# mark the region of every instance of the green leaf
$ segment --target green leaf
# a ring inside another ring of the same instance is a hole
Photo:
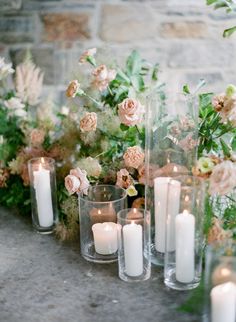
[[[231,147],[233,151],[236,151],[236,135],[235,135],[232,140],[231,143]]]
[[[122,131],[126,131],[130,129],[129,128],[128,126],[124,124],[120,124],[120,128]]]
[[[236,31],[236,26],[229,28],[225,30],[224,29],[223,36],[224,38],[229,37]]]
[[[127,70],[127,74],[130,76],[135,74],[139,74],[141,71],[142,66],[142,62],[140,54],[135,50],[134,50],[128,58],[127,61],[126,66]]]
[[[206,1],[207,5],[211,5],[217,2],[219,0],[208,0]]]
[[[158,79],[159,64],[155,64],[153,68],[152,75],[152,79],[153,81],[157,81]]]
[[[122,82],[124,82],[128,84],[130,84],[130,80],[128,76],[120,69],[117,69],[117,72],[116,79]]]
[[[145,88],[145,84],[142,76],[138,75],[133,75],[132,77],[131,75],[131,80],[132,84],[136,91],[140,92],[144,90]]]
[[[224,156],[229,157],[231,156],[229,155],[231,155],[229,146],[225,143],[223,139],[221,137],[220,141],[224,155]]]
[[[186,94],[190,94],[190,92],[189,88],[187,84],[186,83],[183,87],[183,93]]]

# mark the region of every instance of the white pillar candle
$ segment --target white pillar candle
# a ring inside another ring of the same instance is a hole
[[[52,198],[51,194],[50,175],[50,171],[46,169],[42,168],[42,164],[39,164],[39,168],[37,171],[33,171],[34,181],[34,186],[37,204],[37,205],[39,224],[42,227],[49,227],[53,225],[53,215]]]
[[[170,231],[168,243],[168,251],[173,251],[175,248],[175,234],[174,219],[179,212],[180,196],[180,189],[181,183],[168,177],[158,177],[154,179],[154,189],[155,211],[155,247],[158,252],[165,253],[165,247],[167,211],[168,211],[169,221],[170,226],[169,229]]]
[[[142,237],[143,233],[142,234],[143,229],[141,225],[138,224],[138,225],[132,222],[131,224],[126,224],[128,225],[123,226],[123,235],[124,249],[124,253],[125,271],[128,276],[138,276],[142,274],[143,272],[143,241]]]
[[[211,296],[211,322],[235,322],[236,320],[236,287],[235,283],[230,282],[226,282],[228,283],[221,284],[214,287],[211,291],[210,298]]]
[[[105,255],[109,255],[114,253],[116,252],[118,248],[117,233],[117,224],[112,222],[106,222],[102,223],[97,223],[92,226],[93,235],[94,237],[94,241],[95,251],[99,254]]]
[[[188,213],[185,209],[184,212],[176,216],[175,223],[176,248],[176,280],[183,283],[189,283],[193,281],[195,274],[194,254],[195,224],[195,217],[191,214]]]

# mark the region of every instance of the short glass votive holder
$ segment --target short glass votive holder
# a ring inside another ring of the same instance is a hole
[[[166,231],[166,245],[164,269],[164,281],[167,286],[173,289],[180,290],[187,290],[192,289],[198,286],[200,282],[202,269],[202,257],[204,245],[203,225],[204,215],[205,193],[205,182],[201,179],[190,176],[182,176],[169,181],[169,194],[176,190],[176,199],[169,202],[167,206]],[[179,181],[179,186],[175,183]]]
[[[56,180],[55,163],[54,159],[46,157],[42,157],[40,158],[34,158],[28,161],[28,169],[30,182],[31,198],[32,220],[34,228],[41,234],[47,234],[52,233],[56,223],[58,219],[57,200],[56,187]]]
[[[150,247],[150,213],[144,209],[129,208],[120,211],[117,216],[118,221],[118,255],[119,277],[123,280],[127,282],[137,282],[146,280],[150,278],[151,272]]]
[[[207,246],[206,255],[205,278],[205,303],[204,322],[236,322],[236,244],[226,242],[224,243],[222,242]]]
[[[91,186],[78,194],[79,206],[80,230],[80,243],[81,253],[84,258],[89,261],[99,263],[109,263],[117,261],[118,252],[117,229],[117,213],[122,209],[126,208],[127,194],[125,190],[119,187],[111,185],[97,185],[95,186]]]

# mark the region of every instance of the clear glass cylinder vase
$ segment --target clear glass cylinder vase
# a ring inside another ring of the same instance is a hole
[[[147,101],[146,126],[145,161],[146,182],[145,189],[145,208],[151,212],[151,243],[152,263],[159,265],[164,265],[164,254],[165,252],[163,244],[158,244],[158,241],[163,240],[165,233],[165,223],[159,219],[158,211],[159,195],[169,179],[176,176],[190,174],[193,166],[196,162],[197,156],[198,132],[198,108],[195,96],[181,94],[170,92],[159,91],[159,93],[155,93],[148,96]],[[166,218],[166,208],[161,207],[161,218]],[[163,234],[163,238],[157,234]],[[155,179],[160,177],[164,179]],[[162,184],[162,188],[158,187]]]
[[[202,258],[204,246],[204,236],[203,232],[205,196],[205,182],[201,179],[190,176],[182,176],[170,180],[168,184],[168,195],[169,197],[167,205],[166,236],[165,261],[164,266],[164,281],[167,286],[173,289],[180,290],[185,290],[192,289],[198,286],[200,282],[202,270]]]
[[[143,209],[132,208],[121,210],[118,214],[118,255],[119,273],[119,277],[123,280],[127,282],[135,282],[147,280],[150,276],[151,272],[150,249],[150,213]]]
[[[100,263],[108,263],[117,261],[118,252],[117,227],[117,213],[127,207],[127,195],[125,190],[116,186],[110,185],[95,185],[97,186],[92,186],[78,194],[79,206],[80,232],[80,247],[82,256],[88,261]]]
[[[207,247],[206,255],[205,278],[205,303],[204,322],[236,322],[236,245],[228,242],[222,243],[222,242],[211,245]]]
[[[36,158],[29,160],[28,165],[28,169],[30,182],[31,198],[32,219],[33,225],[38,232],[44,234],[52,233],[56,223],[58,219],[57,198],[56,182],[55,161],[51,158],[44,157],[40,158]]]

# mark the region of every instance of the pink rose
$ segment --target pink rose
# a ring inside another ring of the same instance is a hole
[[[75,192],[79,191],[80,187],[80,180],[75,176],[73,175],[69,175],[65,177],[65,186],[70,195],[74,194]]]
[[[142,121],[142,117],[145,111],[144,107],[143,107],[139,101],[134,99],[128,98],[126,98],[123,102],[118,105],[118,113],[121,123],[122,123],[128,126],[133,126],[141,122]]]
[[[209,191],[211,195],[215,194],[224,195],[230,192],[236,185],[236,165],[232,162],[228,160],[219,164],[214,167],[210,178],[210,182]]]
[[[31,145],[35,147],[40,146],[41,146],[44,141],[45,136],[45,132],[43,130],[37,129],[33,129],[30,134],[30,137]]]
[[[97,114],[93,112],[90,113],[86,112],[85,116],[81,119],[80,124],[80,130],[83,132],[88,132],[95,131],[97,126]]]
[[[84,190],[84,193],[87,193],[87,189],[89,186],[89,182],[87,178],[87,173],[85,170],[81,170],[81,169],[77,167],[78,168],[70,170],[70,174],[65,178],[65,186],[69,193],[70,194],[72,194],[76,192],[78,193]]]
[[[139,146],[132,146],[134,147],[129,147],[126,151],[123,156],[125,163],[126,166],[128,167],[132,167],[136,169],[137,169],[143,164],[144,160],[144,154]]]
[[[129,176],[129,172],[125,169],[121,169],[121,170],[117,172],[117,180],[116,185],[122,188],[127,189],[133,182],[133,181],[130,175]]]
[[[107,65],[100,65],[100,66],[96,68],[93,72],[94,79],[93,81],[93,85],[101,91],[104,91],[108,86],[111,81],[115,79],[116,75],[116,71],[111,69],[110,70],[105,66]]]

